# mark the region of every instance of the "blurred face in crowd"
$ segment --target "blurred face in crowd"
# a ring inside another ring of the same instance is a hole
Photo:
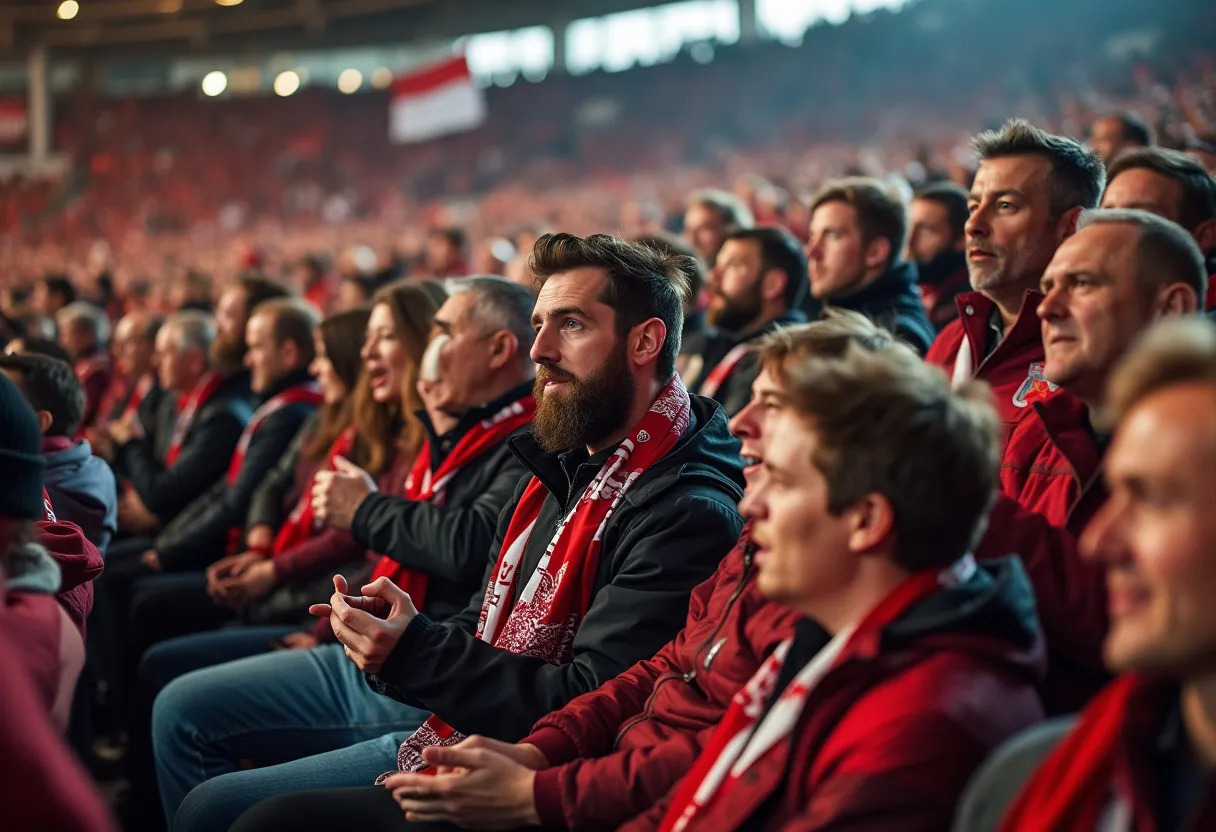
[[[381,405],[401,401],[403,384],[407,369],[408,353],[398,334],[393,315],[388,305],[381,303],[373,307],[368,324],[365,342],[361,353],[374,400]]]
[[[245,332],[248,319],[247,294],[241,286],[232,286],[221,295],[215,310],[215,319],[217,334],[212,349],[216,364],[222,367],[237,367],[242,364],[246,348],[245,339]]]
[[[978,170],[971,191],[969,203],[970,216],[966,225],[968,270],[972,287],[991,296],[1020,296],[1025,290],[1035,288],[1064,235],[1058,228],[1063,224],[1051,216],[1048,187],[1051,165],[1049,159],[1036,155],[1018,155],[985,160]]]
[[[1082,554],[1106,569],[1110,628],[1104,647],[1105,660],[1111,670],[1170,674],[1209,673],[1216,658],[1216,607],[1211,602],[1216,583],[1216,510],[1216,389],[1209,383],[1177,384],[1148,395],[1131,408],[1116,431],[1104,467],[1111,496],[1086,528],[1080,542]]]
[[[714,263],[728,231],[724,219],[716,209],[708,205],[695,204],[688,208],[684,217],[683,238],[694,247],[705,263]]]
[[[350,392],[342,378],[338,374],[329,358],[324,340],[319,329],[314,329],[313,335],[314,351],[314,357],[309,367],[309,371],[315,378],[321,389],[325,404],[330,406],[339,405]]]
[[[745,332],[755,326],[763,308],[761,245],[755,240],[732,239],[725,241],[719,251],[715,266],[707,273],[706,284],[711,297],[706,317],[711,325],[732,332]]]
[[[445,277],[456,276],[463,257],[459,247],[442,234],[432,234],[427,238],[426,247],[426,262],[433,275],[437,277]]]
[[[538,366],[534,391],[538,403],[532,431],[543,448],[550,452],[597,446],[622,429],[637,391],[627,354],[627,339],[617,336],[614,309],[601,300],[608,280],[601,269],[583,268],[549,276],[540,290],[532,320],[536,338],[530,356]]]
[[[431,340],[423,363],[424,371],[429,362],[435,362],[437,376],[427,397],[428,404],[450,415],[458,416],[472,408],[486,403],[485,390],[493,373],[516,358],[515,340],[505,331],[488,331],[471,316],[477,297],[472,291],[463,291],[450,296],[436,313],[432,322]]]
[[[140,315],[128,315],[120,320],[114,332],[113,349],[118,370],[122,373],[132,377],[141,377],[153,370],[154,343],[144,336],[148,326],[147,317]]]
[[[1123,133],[1123,124],[1118,118],[1106,118],[1097,120],[1092,126],[1089,144],[1098,154],[1104,162],[1109,165],[1111,161],[1118,152],[1126,148],[1139,146],[1138,143],[1125,140]]]
[[[205,370],[205,358],[196,350],[179,350],[176,339],[177,335],[176,328],[171,325],[165,325],[159,330],[155,343],[155,362],[160,386],[179,395],[188,393],[202,376]]]
[[[760,473],[764,457],[763,438],[769,434],[769,426],[774,418],[788,407],[780,381],[764,367],[753,382],[751,400],[730,420],[730,430],[741,442],[740,455],[745,463],[744,474],[749,486]]]
[[[849,293],[860,288],[867,275],[867,259],[872,257],[876,241],[865,244],[856,209],[843,201],[832,201],[819,205],[812,213],[810,225],[810,240],[807,251],[811,292],[815,299],[824,299]]]
[[[752,533],[756,545],[757,585],[764,597],[801,610],[811,610],[852,582],[857,562],[849,547],[851,519],[848,511],[834,517],[829,511],[828,481],[812,460],[820,444],[813,423],[791,410],[777,413],[768,423],[761,471],[749,481],[748,490],[739,507],[742,514],[753,522]]]
[[[51,290],[46,282],[40,281],[35,285],[31,300],[34,310],[40,314],[53,318],[62,307],[66,305],[66,299],[59,293]]]
[[[905,257],[923,266],[931,263],[947,251],[963,251],[966,237],[955,237],[952,231],[946,206],[937,201],[929,199],[914,199],[909,205],[909,235]]]
[[[274,334],[275,320],[273,314],[255,313],[248,322],[246,332],[247,351],[244,360],[251,373],[251,388],[255,393],[264,394],[289,372],[296,368],[299,360],[299,352],[295,344],[289,340],[277,342]]]
[[[1140,209],[1178,223],[1181,214],[1183,197],[1183,189],[1180,182],[1146,168],[1130,168],[1120,173],[1108,183],[1101,199],[1101,207],[1105,209]]]
[[[61,325],[59,337],[60,343],[75,360],[94,352],[96,346],[94,339],[88,328],[78,322],[71,322]]]
[[[1144,294],[1138,282],[1137,227],[1126,223],[1103,223],[1086,227],[1061,245],[1042,279],[1041,288],[1045,296],[1038,309],[1046,360],[1044,374],[1047,380],[1063,386],[1088,403],[1100,400],[1110,370],[1138,333],[1162,312],[1159,298]]]
[[[339,285],[334,306],[334,312],[346,311],[367,305],[369,299],[365,290],[361,284],[352,280],[343,280]]]

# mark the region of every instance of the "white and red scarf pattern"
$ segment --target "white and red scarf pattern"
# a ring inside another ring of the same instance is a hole
[[[519,567],[548,492],[536,477],[527,485],[512,517],[484,597],[476,637],[510,653],[540,658],[555,665],[569,662],[574,638],[582,619],[591,604],[602,540],[608,522],[627,489],[677,444],[690,424],[690,396],[677,376],[669,382],[646,413],[599,470],[555,532],[545,552],[523,589],[519,591]],[[401,771],[415,771],[426,767],[420,752],[427,747],[453,745],[465,737],[434,714],[399,748],[398,765]]]
[[[187,434],[200,408],[213,396],[223,380],[221,374],[210,372],[199,379],[189,393],[179,397],[178,411],[165,460],[165,468],[172,468],[179,457]]]
[[[709,373],[699,387],[699,394],[706,397],[713,398],[738,365],[752,349],[753,343],[746,342],[736,346],[727,353]]]

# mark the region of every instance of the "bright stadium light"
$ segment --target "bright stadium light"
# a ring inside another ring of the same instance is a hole
[[[236,6],[242,3],[244,0],[215,0],[216,4],[218,5],[227,7]]]
[[[371,75],[371,82],[374,87],[378,89],[385,89],[392,83],[393,77],[392,71],[385,67],[380,67],[373,71]]]
[[[362,84],[363,80],[362,73],[357,69],[349,68],[342,71],[339,75],[337,81],[338,89],[345,94],[351,94],[357,91]]]
[[[275,78],[273,84],[274,92],[278,95],[283,97],[290,96],[298,90],[301,84],[301,80],[299,74],[293,70],[287,70],[278,74]]]
[[[75,0],[64,0],[59,5],[57,11],[58,18],[62,20],[70,20],[76,17],[79,11],[79,3]]]
[[[228,81],[226,74],[218,70],[207,73],[203,78],[201,84],[202,91],[206,96],[213,97],[217,96],[223,93],[227,87]]]

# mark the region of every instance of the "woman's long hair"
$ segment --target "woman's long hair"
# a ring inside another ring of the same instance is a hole
[[[331,315],[320,322],[317,329],[327,357],[335,373],[345,386],[346,393],[338,404],[324,404],[320,410],[318,428],[306,442],[303,452],[306,458],[314,462],[326,461],[331,446],[338,437],[353,422],[354,394],[357,389],[363,369],[363,362],[360,354],[370,313],[370,307],[360,307]],[[365,460],[357,459],[358,453],[352,452],[352,461],[359,465]]]
[[[378,404],[373,397],[369,378],[365,372],[361,377],[354,398],[354,422],[356,429],[356,449],[364,462],[363,467],[374,475],[378,475],[391,465],[398,451],[413,457],[425,438],[425,428],[414,413],[423,407],[417,391],[419,364],[428,343],[432,318],[447,295],[438,286],[398,281],[379,290],[373,298],[372,305],[385,304],[393,316],[396,336],[400,339],[408,357],[403,376],[400,400],[389,404]]]

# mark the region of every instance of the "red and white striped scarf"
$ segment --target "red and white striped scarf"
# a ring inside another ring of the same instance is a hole
[[[179,397],[178,411],[165,460],[165,468],[172,468],[179,457],[187,434],[200,408],[212,397],[224,379],[219,373],[209,372],[202,376],[189,393]]]
[[[750,341],[736,346],[727,353],[709,373],[699,387],[699,394],[706,397],[713,398],[737,366],[750,351],[753,345]]]
[[[646,413],[599,470],[555,532],[540,562],[520,592],[518,569],[548,493],[536,477],[529,482],[513,514],[484,597],[476,637],[504,651],[539,658],[556,666],[570,662],[573,642],[582,619],[591,603],[605,527],[626,490],[680,441],[690,423],[690,397],[677,376],[669,382]],[[424,768],[421,752],[427,747],[452,745],[465,738],[434,714],[399,748],[398,765],[403,772]]]

